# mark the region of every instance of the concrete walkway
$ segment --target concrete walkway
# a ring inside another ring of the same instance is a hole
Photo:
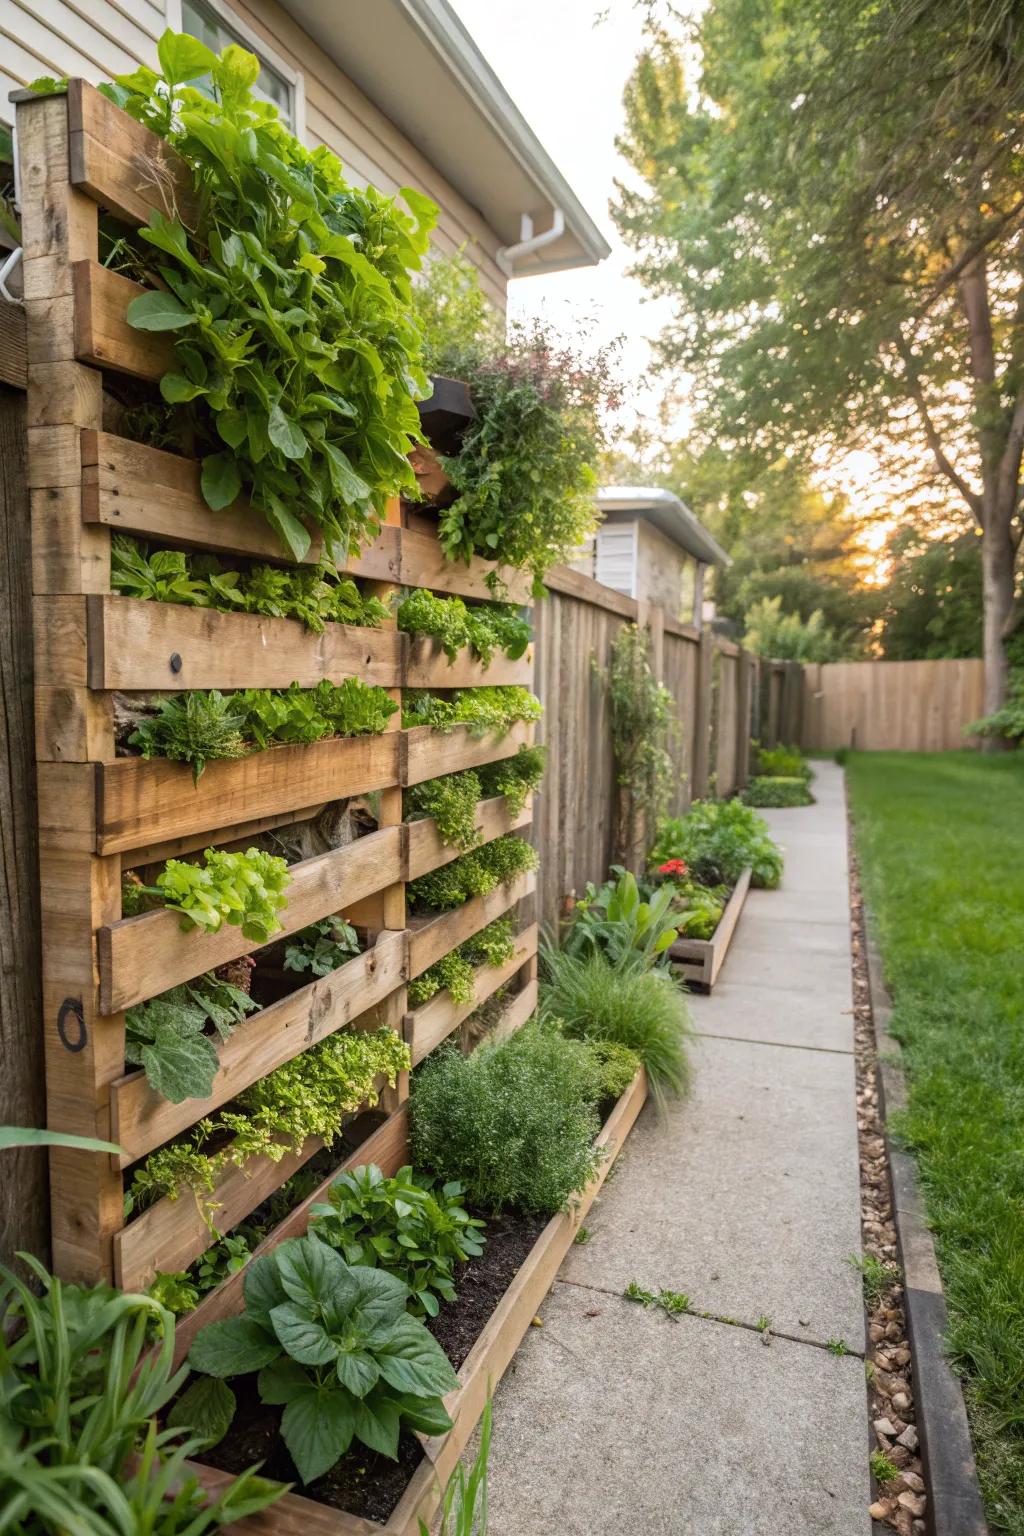
[[[868,1536],[870,1503],[861,1285],[847,1256],[860,1250],[845,814],[840,769],[818,765],[813,808],[766,813],[787,857],[781,890],[751,893],[714,996],[693,998],[695,1086],[662,1123],[649,1103],[589,1221],[591,1240],[573,1250],[542,1310],[543,1328],[531,1329],[496,1396],[490,1484],[490,1536]],[[628,1282],[685,1292],[697,1312],[676,1319],[621,1298]],[[766,1316],[774,1336],[767,1348],[756,1328]]]

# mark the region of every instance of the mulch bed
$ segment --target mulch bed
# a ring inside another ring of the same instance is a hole
[[[858,1130],[862,1205],[862,1251],[892,1268],[894,1279],[875,1300],[865,1299],[868,1316],[868,1361],[873,1368],[868,1381],[869,1408],[874,1445],[897,1470],[898,1476],[879,1485],[873,1480],[876,1496],[869,1510],[872,1519],[904,1536],[925,1536],[927,1495],[915,1418],[911,1352],[907,1330],[893,1211],[891,1179],[879,1102],[876,1044],[871,1011],[863,907],[856,856],[851,840],[849,853],[851,922]]]
[[[233,1426],[223,1441],[198,1459],[235,1475],[259,1461],[265,1476],[296,1484],[296,1492],[334,1508],[384,1523],[390,1516],[408,1485],[423,1455],[419,1441],[413,1435],[401,1435],[397,1462],[355,1444],[327,1475],[304,1487],[277,1432],[282,1409],[261,1404],[256,1389],[255,1374],[232,1381],[238,1405]],[[458,1299],[426,1323],[456,1369],[460,1368],[548,1221],[548,1217],[510,1214],[488,1220],[483,1253],[462,1268],[457,1278]]]

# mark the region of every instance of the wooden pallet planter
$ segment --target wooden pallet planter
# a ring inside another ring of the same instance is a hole
[[[458,725],[448,731],[440,731],[427,726],[417,726],[406,730],[406,757],[402,782],[407,787],[437,777],[473,768],[514,756],[521,746],[533,745],[535,730],[533,722],[518,722],[502,733],[490,732],[483,736],[474,735],[469,725]]]
[[[712,989],[724,962],[750,886],[751,871],[748,867],[741,875],[729,898],[715,931],[710,939],[704,940],[681,938],[672,945],[669,954],[678,973],[687,981]]]
[[[536,878],[534,872],[528,872],[482,896],[476,896],[455,909],[430,917],[412,919],[409,928],[409,979],[419,976],[433,964],[516,905],[523,898],[533,894],[536,888]]]
[[[487,1400],[511,1362],[641,1110],[647,1095],[646,1077],[641,1071],[616,1103],[597,1140],[606,1155],[597,1174],[569,1211],[554,1216],[542,1231],[457,1374],[460,1385],[444,1400],[455,1425],[445,1436],[423,1438],[424,1457],[390,1518],[384,1525],[328,1507],[291,1492],[270,1509],[231,1527],[241,1536],[357,1536],[417,1536],[420,1519],[428,1523],[438,1507],[445,1484],[473,1434]],[[225,1487],[229,1475],[193,1462],[189,1468],[210,1491]],[[243,1273],[234,1279],[231,1312],[217,1311],[220,1317],[241,1309]],[[343,1166],[356,1166],[369,1160],[369,1143]],[[325,1198],[330,1179],[307,1201],[307,1206]],[[305,1230],[307,1218],[280,1236],[295,1236]],[[406,1158],[395,1146],[396,1168]],[[195,1323],[188,1329],[188,1345],[198,1328]]]
[[[530,687],[533,676],[533,648],[529,646],[523,657],[512,661],[502,653],[496,653],[487,666],[464,650],[451,662],[438,643],[427,637],[415,636],[411,638],[406,665],[405,682],[409,688],[444,689],[515,685]]]
[[[465,851],[443,841],[433,818],[423,818],[409,822],[407,829],[407,859],[405,879],[411,880],[454,861]],[[532,795],[517,814],[512,814],[504,795],[478,802],[475,824],[481,844],[529,826],[532,821]]]
[[[413,1068],[450,1036],[484,1001],[513,980],[527,962],[537,954],[538,926],[534,922],[517,936],[515,952],[509,960],[498,966],[480,965],[474,969],[473,995],[467,1003],[455,1003],[447,989],[442,990],[426,1003],[406,1015],[403,1024],[403,1032],[411,1054]]]

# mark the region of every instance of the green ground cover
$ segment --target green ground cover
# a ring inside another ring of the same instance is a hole
[[[849,754],[846,767],[864,894],[875,919],[895,1008],[893,1029],[906,1050],[911,1102],[898,1127],[918,1158],[930,1222],[934,1228],[950,1314],[949,1349],[964,1379],[982,1485],[992,1528],[1024,1536],[1024,756],[958,754]]]

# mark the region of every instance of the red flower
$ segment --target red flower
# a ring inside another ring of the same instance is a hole
[[[683,877],[688,873],[688,867],[682,859],[674,858],[667,861],[658,867],[658,873],[665,875],[673,875]]]

